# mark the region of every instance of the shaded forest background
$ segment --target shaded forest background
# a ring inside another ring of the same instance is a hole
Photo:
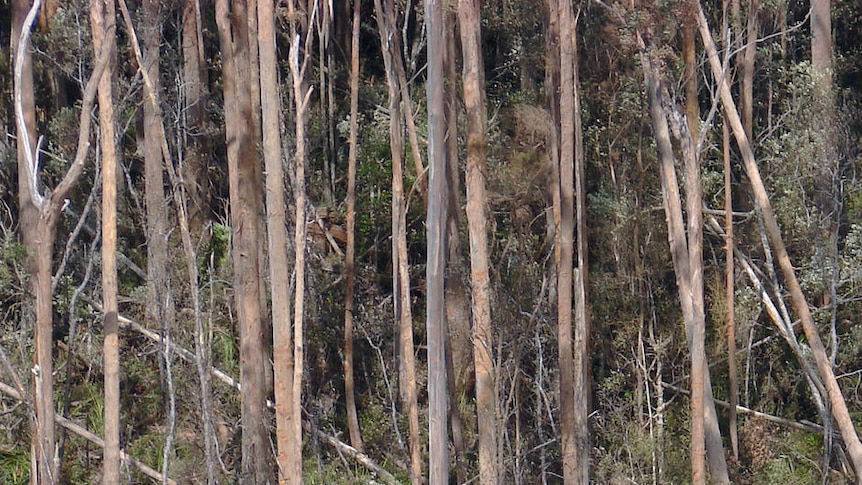
[[[229,100],[244,81],[228,80],[218,10],[211,1],[128,1],[132,31],[117,7],[112,85],[116,150],[116,273],[120,368],[120,444],[126,453],[177,483],[262,483],[247,476],[241,381],[243,279],[235,264],[239,238],[234,197],[257,197],[257,236],[246,242],[261,255],[257,274],[263,399],[278,400],[278,341],[273,341],[276,295],[267,236],[273,227],[260,115],[267,106],[276,108],[286,210],[282,210],[288,300],[305,303],[293,336],[304,344],[293,386],[302,416],[301,474],[306,483],[419,483],[410,459],[429,465],[429,347],[426,323],[428,165],[429,110],[426,94],[429,36],[422,1],[359,2],[358,84],[350,86],[353,2],[288,2],[275,7],[276,97],[252,93],[250,119],[233,118]],[[574,389],[589,409],[588,474],[594,483],[688,483],[692,481],[690,380],[692,359],[669,239],[659,151],[647,77],[658,77],[664,110],[685,114],[696,144],[702,207],[704,342],[729,481],[736,483],[853,483],[859,473],[831,416],[832,406],[779,264],[737,142],[731,139],[717,86],[690,1],[622,2],[576,1],[576,74],[586,231],[574,233],[589,249],[585,310],[589,319],[586,389]],[[793,265],[853,422],[862,422],[862,180],[862,6],[854,0],[831,0],[831,66],[823,71],[812,56],[811,4],[792,0],[751,1],[702,4],[737,101],[752,93],[746,130]],[[558,236],[554,213],[560,107],[549,34],[557,2],[485,0],[480,11],[487,149],[484,173],[490,311],[495,483],[574,483],[564,471],[558,340]],[[102,97],[98,100],[78,185],[60,202],[51,270],[51,342],[54,382],[51,402],[59,416],[98,436],[105,436],[103,270]],[[14,88],[13,18],[31,4],[0,0],[0,121],[7,132],[0,143],[0,396],[0,484],[30,483],[34,408],[35,309],[33,252],[22,232],[28,217],[22,205]],[[479,483],[481,438],[473,321],[475,298],[467,208],[468,124],[457,2],[443,2],[447,51],[445,84],[447,128],[445,299],[450,483]],[[86,85],[97,63],[89,2],[44,3],[32,34],[33,127],[40,140],[39,191],[59,186],[77,153]],[[56,427],[60,484],[102,481],[102,448],[66,426]],[[230,141],[245,128],[251,133],[249,181],[237,186],[229,166]],[[352,391],[345,388],[345,300],[349,291],[352,307]],[[159,51],[152,99],[136,57],[137,36],[145,46],[144,59]],[[154,275],[155,203],[163,210],[164,275]],[[276,414],[265,410],[266,464],[276,469]],[[160,200],[146,180],[148,138],[160,158]],[[730,183],[734,260],[728,300],[727,179]],[[416,369],[404,374],[404,301]],[[126,460],[120,471],[123,484],[153,481]],[[414,378],[418,447],[403,386]],[[672,145],[681,182],[693,180],[683,163],[684,136]],[[355,200],[349,204],[351,135],[355,129]],[[189,80],[189,51],[199,54],[198,80]],[[698,37],[691,62],[685,58],[686,35]],[[394,62],[401,64],[404,85],[393,89]],[[351,126],[351,91],[357,93],[356,127]],[[148,121],[161,118],[164,146]],[[225,20],[243,24],[234,2]],[[727,401],[738,402],[738,418],[729,416]]]

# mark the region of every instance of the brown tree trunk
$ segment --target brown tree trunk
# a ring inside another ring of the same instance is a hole
[[[862,446],[849,413],[846,402],[829,361],[826,351],[814,322],[804,294],[796,277],[794,268],[788,254],[768,195],[760,175],[750,142],[747,137],[726,80],[721,75],[721,64],[703,11],[698,3],[697,20],[701,36],[708,54],[711,69],[719,84],[719,93],[723,106],[725,115],[729,122],[743,158],[743,164],[754,193],[755,200],[762,212],[769,242],[773,247],[780,268],[791,297],[792,305],[801,321],[805,335],[810,345],[817,367],[827,391],[834,419],[840,430],[846,449],[857,475],[857,482],[862,483]]]
[[[232,2],[232,10],[228,10],[227,0],[216,0],[216,12],[223,63],[223,69],[228,165],[230,188],[231,223],[233,231],[233,258],[237,314],[239,318],[242,395],[242,459],[240,477],[242,482],[265,483],[272,479],[271,451],[266,415],[265,373],[260,286],[260,244],[261,184],[254,147],[254,123],[250,88],[251,80],[248,61],[250,40],[247,21],[238,21],[247,18],[247,4],[242,1]]]
[[[493,351],[494,347],[491,314],[485,182],[486,158],[486,111],[484,97],[484,70],[481,47],[480,4],[475,0],[459,0],[458,10],[463,60],[463,90],[467,121],[467,171],[466,175],[467,195],[467,214],[470,245],[471,279],[473,311],[473,356],[476,379],[476,409],[478,424],[479,482],[483,485],[497,485],[500,479],[500,465],[497,453],[497,393]]]
[[[694,366],[702,367],[702,384],[694,382],[700,378],[692,377],[692,385],[702,388],[702,403],[695,402],[694,393],[692,399],[692,465],[693,479],[705,480],[705,468],[703,464],[703,447],[700,443],[705,440],[706,451],[713,483],[730,483],[712,394],[710,376],[705,361],[701,364],[696,362],[696,355],[703,355],[703,347],[694,341],[702,339],[703,319],[702,257],[698,256],[702,250],[691,246],[697,244],[702,246],[702,222],[692,222],[693,217],[703,221],[700,212],[701,201],[699,187],[699,176],[687,176],[687,187],[688,236],[683,221],[681,203],[675,170],[668,119],[673,120],[673,129],[680,142],[687,167],[686,172],[691,173],[698,164],[691,136],[686,133],[688,127],[680,122],[680,118],[677,112],[666,112],[665,107],[671,105],[661,99],[667,96],[662,87],[660,79],[652,69],[643,41],[639,39],[642,51],[641,55],[650,106],[650,111],[660,164],[662,188],[668,225],[668,235],[679,292],[687,339],[692,359],[692,372],[696,372]],[[696,406],[701,409],[702,434],[695,440],[695,432],[700,433],[695,422]]]
[[[811,0],[811,16],[810,20],[811,28],[811,40],[812,66],[814,70],[822,75],[821,80],[823,87],[831,91],[832,50],[831,4],[831,0]]]
[[[753,139],[753,108],[754,74],[759,21],[758,20],[759,0],[749,0],[748,14],[748,18],[746,26],[746,32],[745,43],[739,63],[740,77],[740,105],[743,124],[745,128],[746,134],[749,140]],[[737,35],[743,35],[739,31]]]
[[[356,408],[353,354],[353,324],[355,284],[355,229],[356,215],[355,211],[356,201],[355,192],[358,143],[357,137],[358,129],[358,107],[360,67],[359,62],[360,14],[361,0],[353,0],[353,13],[351,43],[350,86],[350,114],[347,193],[346,200],[346,226],[347,234],[344,275],[345,281],[345,309],[343,366],[345,385],[345,402],[347,414],[347,422],[351,445],[359,451],[363,451],[363,445]]]
[[[575,307],[573,340],[574,362],[574,387],[576,391],[575,417],[576,452],[578,456],[578,476],[581,483],[589,483],[591,441],[589,426],[589,418],[591,402],[590,327],[589,315],[588,266],[588,234],[586,222],[586,181],[579,76],[579,62],[577,44],[577,18],[570,12],[571,6],[568,2],[564,5],[566,22],[571,27],[566,29],[565,51],[561,50],[568,58],[571,49],[571,61],[566,61],[567,65],[571,64],[572,94],[572,109],[565,114],[572,118],[574,146],[574,166],[575,190],[574,197],[576,245],[574,249],[577,267],[574,271],[574,303]]]
[[[191,234],[199,234],[206,216],[206,201],[205,192],[202,187],[203,180],[202,171],[204,163],[203,154],[207,152],[208,141],[207,130],[204,117],[207,91],[204,67],[205,61],[201,22],[200,0],[185,0],[183,4],[182,23],[183,80],[184,110],[184,163],[180,170],[189,200],[188,209],[189,222]]]
[[[445,312],[444,287],[446,248],[445,235],[447,216],[445,177],[447,164],[445,139],[446,133],[444,79],[445,34],[442,3],[438,0],[425,1],[425,19],[428,35],[426,92],[428,111],[428,161],[430,167],[428,205],[426,221],[427,243],[427,259],[426,274],[427,296],[426,322],[428,345],[429,439],[429,484],[436,485],[448,483],[447,397],[445,355]]]
[[[559,168],[560,218],[556,242],[559,256],[557,268],[557,330],[559,359],[561,440],[564,484],[586,483],[583,472],[589,473],[588,463],[582,463],[577,425],[575,377],[576,366],[574,355],[573,328],[574,238],[575,223],[574,204],[575,127],[574,122],[574,49],[571,36],[575,26],[574,16],[569,2],[562,0],[554,4],[553,10],[559,20],[560,102],[560,145]],[[583,393],[585,389],[577,389],[577,393]]]
[[[261,126],[263,139],[263,153],[266,170],[266,206],[268,247],[272,297],[273,356],[278,476],[278,484],[288,484],[296,482],[292,464],[301,461],[301,444],[294,441],[293,419],[297,419],[293,414],[293,353],[291,349],[291,337],[290,270],[288,260],[288,234],[286,226],[286,211],[284,177],[282,162],[280,126],[280,113],[281,101],[277,72],[274,0],[259,0],[257,6],[257,30],[259,50]]]
[[[118,315],[118,294],[116,254],[117,248],[117,154],[116,150],[112,88],[115,50],[115,36],[108,34],[114,32],[116,11],[114,0],[93,0],[90,13],[94,50],[98,53],[105,51],[111,52],[112,59],[107,71],[100,81],[98,97],[102,168],[102,281],[104,324],[104,433],[105,445],[103,461],[103,481],[106,485],[119,483],[120,475],[120,409]]]
[[[681,201],[674,166],[673,153],[667,121],[661,105],[658,81],[652,72],[648,62],[643,60],[650,110],[659,158],[663,197],[668,224],[668,235],[686,327],[694,327],[694,310],[691,295],[690,266],[685,231],[682,219]],[[696,403],[696,391],[692,390],[691,445],[692,483],[701,484],[705,483],[705,461],[703,415],[703,367],[699,368],[701,374],[697,377],[695,366],[697,348],[691,348],[692,370],[692,389],[699,385],[699,395]],[[696,331],[688,332],[694,337]]]

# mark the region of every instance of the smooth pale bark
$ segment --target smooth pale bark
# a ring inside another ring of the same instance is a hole
[[[575,421],[576,453],[578,461],[578,480],[582,483],[589,483],[591,442],[589,426],[591,395],[590,334],[588,278],[588,238],[586,220],[586,181],[579,77],[579,63],[577,45],[577,19],[571,11],[571,4],[567,2],[563,5],[565,23],[571,26],[566,28],[566,38],[561,38],[561,53],[568,57],[568,50],[571,49],[571,61],[566,60],[566,71],[571,64],[572,92],[572,108],[565,111],[565,116],[572,118],[574,145],[574,168],[575,188],[574,197],[576,245],[574,249],[577,266],[573,273],[574,299],[574,327],[573,336],[575,405]]]
[[[701,468],[706,454],[705,441],[705,388],[704,376],[707,369],[705,347],[705,316],[703,286],[703,222],[702,211],[703,203],[700,182],[700,163],[690,136],[685,131],[682,137],[676,134],[682,145],[684,163],[689,267],[693,320],[693,331],[691,350],[691,360],[692,454],[693,470],[702,475],[693,474],[693,483],[705,483],[705,468],[698,470],[693,469],[696,462]]]
[[[402,41],[401,34],[396,27],[397,12],[394,0],[385,0],[386,17],[384,21],[387,22],[387,39],[386,44],[393,54],[391,58],[391,66],[398,81],[398,85],[402,103],[405,122],[416,174],[415,187],[423,199],[427,199],[425,171],[422,161],[420,145],[416,127],[409,86],[403,60],[400,54]],[[378,17],[378,27],[381,21]]]
[[[690,272],[685,231],[682,219],[681,197],[679,191],[674,166],[673,153],[667,121],[661,105],[658,82],[648,63],[644,60],[644,67],[649,103],[649,108],[659,158],[663,197],[668,227],[668,236],[686,328],[693,327],[694,315],[691,294]],[[703,415],[703,380],[694,377],[695,349],[690,349],[692,356],[692,387],[696,386],[694,381],[700,381],[700,401],[696,402],[692,391],[691,443],[692,483],[701,484],[705,483],[705,461]],[[687,330],[687,334],[694,336],[695,332]],[[645,59],[647,54],[641,54]]]
[[[687,224],[687,243],[692,305],[694,321],[691,354],[692,457],[693,483],[700,483],[706,479],[705,460],[706,456],[705,441],[705,407],[704,374],[706,370],[705,339],[705,317],[703,287],[703,239],[702,192],[700,184],[700,164],[699,155],[696,151],[694,136],[699,132],[699,109],[697,97],[697,87],[694,27],[689,19],[688,25],[684,26],[683,49],[685,66],[686,116],[687,124],[674,124],[674,134],[681,144],[684,162]],[[710,462],[710,469],[715,471],[715,466]],[[709,459],[717,459],[711,453]]]
[[[487,124],[484,94],[484,70],[481,47],[480,3],[476,0],[459,0],[458,11],[463,61],[463,91],[467,120],[467,168],[466,177],[468,229],[469,233],[473,314],[473,356],[476,379],[476,409],[478,425],[479,483],[483,485],[495,485],[499,483],[500,465],[497,449],[497,392],[494,362],[492,352],[494,347],[491,313],[485,179],[486,161],[486,129]]]
[[[386,11],[379,0],[374,1],[389,92],[390,150],[392,158],[392,253],[394,306],[399,338],[399,385],[402,404],[407,409],[409,433],[410,471],[411,483],[418,484],[422,482],[422,457],[419,433],[419,421],[414,354],[413,321],[411,305],[406,233],[406,211],[403,184],[403,149],[401,121],[401,91],[399,85],[399,80],[394,68],[395,58],[400,55],[395,42],[395,19],[396,13],[388,1]]]
[[[357,136],[358,128],[358,107],[360,67],[359,62],[360,14],[361,0],[353,0],[353,12],[351,42],[350,86],[350,121],[348,143],[348,172],[346,206],[346,228],[347,234],[344,275],[345,281],[345,310],[343,367],[345,384],[345,403],[347,415],[347,422],[351,445],[358,451],[363,451],[363,445],[356,408],[353,356],[353,328],[355,281],[355,244],[356,200],[355,193],[358,144]]]
[[[424,3],[426,28],[428,35],[426,92],[428,111],[428,146],[429,180],[428,207],[426,220],[427,248],[426,283],[427,287],[426,308],[426,327],[428,346],[429,439],[429,484],[434,485],[448,484],[447,394],[445,356],[445,312],[444,289],[446,249],[445,233],[447,214],[445,178],[446,166],[446,132],[444,82],[444,65],[445,45],[443,13],[443,6],[440,0],[429,0]]]
[[[94,0],[91,4],[90,17],[94,51],[100,53],[106,51],[111,52],[112,59],[105,74],[100,80],[98,96],[102,170],[102,242],[101,246],[104,329],[103,363],[104,369],[104,447],[102,481],[105,485],[120,483],[120,376],[118,326],[117,316],[118,306],[117,262],[116,258],[117,244],[117,155],[116,151],[112,87],[115,50],[115,37],[107,32],[114,32],[116,11],[114,0]]]
[[[240,332],[240,361],[243,390],[241,410],[242,418],[242,460],[240,473],[241,481],[264,483],[272,479],[272,456],[265,410],[266,404],[264,350],[261,320],[260,249],[261,182],[254,147],[254,123],[252,108],[248,59],[250,42],[247,22],[231,22],[231,19],[246,19],[248,5],[242,1],[232,2],[232,10],[228,9],[227,0],[217,0],[216,5],[216,16],[222,53],[229,183],[230,187],[230,212],[233,235],[233,258],[236,301]]]
[[[707,52],[713,75],[718,81],[719,93],[726,117],[729,122],[741,153],[745,170],[751,185],[755,201],[761,209],[769,241],[772,246],[786,285],[790,293],[792,306],[801,321],[806,338],[809,343],[819,373],[826,388],[834,419],[840,430],[845,447],[857,475],[857,483],[862,483],[862,445],[857,434],[845,400],[830,363],[823,344],[812,317],[807,301],[796,276],[794,268],[788,254],[767,192],[759,171],[750,142],[747,137],[727,82],[721,75],[721,65],[718,54],[702,9],[698,3],[697,20],[700,33]]]
[[[280,98],[277,67],[274,4],[274,0],[257,0],[257,28],[260,62],[260,94],[262,145],[266,171],[266,209],[269,264],[272,298],[273,354],[277,457],[278,471],[278,484],[292,484],[296,478],[289,472],[293,469],[291,464],[301,460],[301,443],[294,442],[294,432],[292,428],[293,412],[293,354],[291,350],[291,338],[290,271],[287,252],[289,238],[286,226],[286,212],[284,176],[282,161],[280,126]]]

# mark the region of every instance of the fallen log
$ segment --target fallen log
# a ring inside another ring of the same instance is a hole
[[[54,416],[56,423],[71,432],[89,441],[99,447],[104,449],[104,440],[100,437],[74,422],[58,414]],[[162,474],[144,463],[121,450],[120,455],[121,460],[127,462],[158,483],[163,483],[165,480]],[[0,382],[0,392],[1,392],[21,402],[25,402],[24,398],[17,389],[4,383]],[[177,485],[177,481],[167,478],[166,482],[171,485]]]

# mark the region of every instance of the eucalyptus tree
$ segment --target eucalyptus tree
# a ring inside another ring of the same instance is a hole
[[[249,11],[246,1],[229,2],[218,0],[215,4],[223,67],[224,96],[228,167],[230,191],[230,217],[233,234],[233,263],[237,313],[239,321],[242,394],[242,446],[241,481],[264,483],[272,479],[272,457],[267,420],[266,401],[266,354],[263,339],[260,274],[261,268],[260,254],[262,202],[262,185],[260,169],[255,152],[255,126],[250,85],[253,79],[249,58],[251,42],[257,42],[250,37],[247,19]]]
[[[28,60],[31,30],[40,6],[38,0],[28,9],[27,2],[13,2],[14,48],[14,106],[18,148],[19,192],[21,223],[24,241],[33,252],[28,257],[28,268],[32,278],[31,291],[35,298],[33,397],[34,414],[32,418],[31,479],[39,483],[51,483],[60,479],[54,440],[53,365],[52,354],[53,326],[52,264],[57,225],[67,197],[76,186],[83,172],[90,145],[91,115],[99,85],[111,57],[111,50],[102,51],[83,92],[75,157],[68,165],[62,178],[55,188],[44,193],[41,184],[35,126],[35,100],[33,96],[32,65]],[[114,36],[113,26],[109,26],[106,36]]]
[[[117,177],[118,151],[116,145],[115,121],[112,86],[115,68],[116,46],[115,32],[116,12],[114,0],[92,0],[90,12],[91,30],[95,53],[109,52],[111,57],[107,71],[100,81],[98,93],[100,138],[102,169],[102,242],[101,246],[104,331],[103,365],[104,369],[104,438],[105,442],[102,478],[105,485],[118,483],[120,478],[120,381],[118,305],[117,258]]]

